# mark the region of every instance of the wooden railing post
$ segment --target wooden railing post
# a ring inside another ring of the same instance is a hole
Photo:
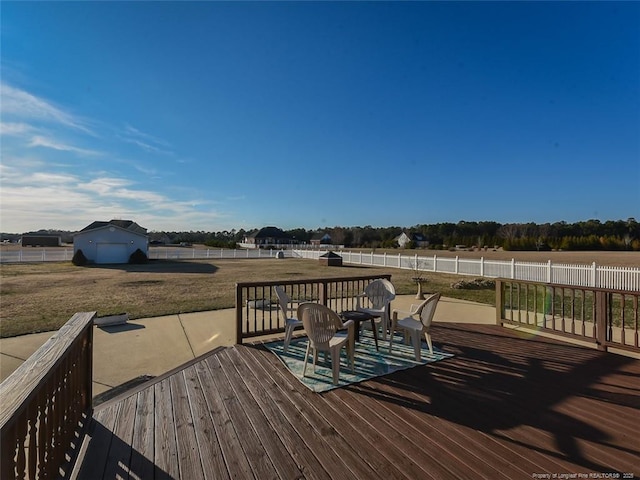
[[[236,298],[235,302],[236,312],[236,344],[242,344],[243,335],[242,334],[242,311],[244,306],[242,302],[243,302],[243,295],[242,288],[236,282]]]
[[[319,291],[319,303],[326,306],[328,305],[328,286],[326,281],[321,281],[323,282],[320,282],[318,287]]]
[[[503,325],[502,319],[504,318],[505,309],[504,308],[504,295],[503,280],[497,279],[495,283],[496,299],[496,309],[495,307],[496,315],[496,325]]]
[[[595,312],[596,316],[595,320],[596,330],[596,336],[597,348],[600,350],[606,350],[606,335],[608,311],[608,293],[604,291],[595,291],[595,297],[596,305]]]

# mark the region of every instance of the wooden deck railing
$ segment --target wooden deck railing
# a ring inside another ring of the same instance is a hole
[[[640,292],[610,289],[571,286],[504,279],[497,279],[496,284],[496,312],[498,324],[512,324],[581,340],[596,344],[598,349],[605,350],[612,348],[640,352],[639,307]]]
[[[81,439],[80,431],[92,413],[92,358],[93,320],[96,312],[84,312],[76,314],[52,337],[0,385],[0,401],[2,408],[0,415],[0,433],[1,469],[0,479],[27,479],[58,478],[71,457],[67,458],[73,444],[77,450]]]
[[[237,328],[236,343],[242,344],[242,339],[281,333],[285,331],[284,321],[278,311],[278,301],[273,287],[280,284],[292,300],[297,302],[304,301],[313,301],[328,305],[339,312],[355,308],[355,297],[363,291],[365,286],[372,281],[379,278],[391,279],[391,275],[376,275],[351,277],[277,281],[240,283],[236,284],[236,322]]]

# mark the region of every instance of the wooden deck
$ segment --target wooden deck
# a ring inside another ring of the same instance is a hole
[[[453,358],[321,394],[312,393],[292,376],[273,355],[258,345],[235,346],[205,356],[147,385],[96,408],[80,458],[79,478],[200,479],[248,478],[265,479],[530,479],[539,474],[586,474],[582,478],[599,478],[592,475],[615,472],[640,475],[640,361],[541,338],[525,338],[506,328],[451,324],[434,327],[432,335],[437,346],[455,354]]]

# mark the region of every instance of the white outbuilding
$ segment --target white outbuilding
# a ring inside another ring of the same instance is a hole
[[[148,257],[148,239],[147,230],[131,220],[112,220],[107,222],[103,221],[95,221],[74,235],[74,254],[80,249],[89,262],[99,264],[117,264],[128,263],[132,253],[139,249]]]

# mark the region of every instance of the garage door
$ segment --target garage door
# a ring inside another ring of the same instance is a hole
[[[128,245],[125,243],[98,243],[97,246],[96,263],[100,264],[119,263],[128,263],[129,258],[128,249]]]

